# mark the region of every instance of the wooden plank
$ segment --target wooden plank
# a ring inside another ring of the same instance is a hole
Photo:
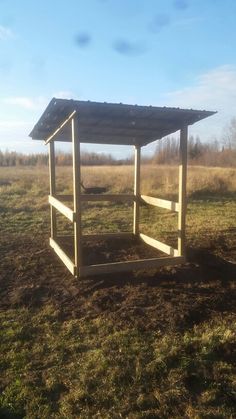
[[[57,194],[56,193],[55,198],[62,202],[65,201],[73,201],[73,196],[72,194],[70,195]]]
[[[55,130],[53,134],[52,134],[45,140],[45,144],[48,144],[56,135],[73,117],[75,115],[76,111],[73,111],[65,121]]]
[[[158,268],[164,266],[171,266],[180,264],[184,262],[184,258],[179,256],[175,257],[154,258],[150,259],[143,259],[135,261],[116,262],[114,263],[100,264],[80,267],[79,272],[80,276],[98,275],[103,274],[116,273],[132,271],[137,270],[144,270]]]
[[[101,240],[105,239],[122,238],[130,238],[134,237],[133,233],[131,232],[120,232],[116,233],[107,233],[93,234],[89,234],[83,235],[83,239],[101,239]]]
[[[135,197],[135,195],[131,194],[81,194],[80,197],[81,201],[111,201],[115,202],[122,201],[128,201],[126,202],[134,201]]]
[[[75,215],[74,211],[69,208],[57,199],[54,197],[49,195],[49,203],[72,222],[76,221],[75,220]]]
[[[179,210],[179,203],[172,201],[162,199],[144,195],[141,195],[141,200],[146,203],[159,207],[171,210],[171,211],[178,212]]]
[[[50,242],[49,240],[50,245],[54,250],[58,256],[62,261],[68,269],[72,274],[73,275],[75,275],[75,266],[73,262],[71,260],[61,248],[56,242],[54,239],[50,238]]]
[[[54,196],[56,192],[55,171],[55,150],[54,141],[52,141],[49,145],[49,170],[50,190],[50,195]],[[57,234],[56,213],[55,208],[54,209],[51,205],[50,207],[50,211],[51,227],[51,236],[52,238],[56,238]]]
[[[186,126],[181,129],[180,134],[180,154],[179,177],[179,203],[178,226],[178,248],[179,256],[185,256],[185,241],[186,219],[186,193],[187,171],[187,148],[188,130],[188,126]]]
[[[133,201],[136,197],[132,194],[81,194],[80,197],[80,201],[112,201],[116,202],[121,201],[128,201],[126,202]],[[54,196],[60,201],[69,201],[73,200],[73,195],[64,195],[58,194]]]
[[[72,118],[71,122],[72,136],[73,174],[73,188],[74,210],[75,215],[74,224],[74,244],[75,264],[77,272],[78,277],[79,268],[82,264],[82,240],[81,217],[81,213],[80,198],[81,188],[80,183],[81,183],[80,160],[80,151],[79,130],[79,126],[78,115]]]
[[[135,198],[134,202],[133,219],[133,233],[136,235],[140,234],[139,233],[139,224],[140,202],[139,204],[140,198],[140,146],[135,145],[135,151],[134,172],[134,194]]]
[[[179,256],[178,250],[170,246],[159,241],[148,236],[144,234],[140,233],[140,238],[147,244],[167,254],[171,256]]]

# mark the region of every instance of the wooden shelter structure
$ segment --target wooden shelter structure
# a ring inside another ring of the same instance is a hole
[[[50,192],[49,201],[51,209],[51,230],[50,245],[72,274],[78,277],[106,273],[139,270],[164,266],[182,264],[185,259],[185,233],[186,199],[187,148],[188,126],[214,114],[214,112],[174,108],[117,104],[60,99],[53,98],[30,134],[31,139],[44,140],[49,147]],[[82,232],[81,217],[81,203],[85,201],[114,201],[133,202],[133,232],[127,233],[113,233],[93,236],[94,238],[101,237],[125,237],[134,235],[147,244],[163,252],[165,256],[156,258],[105,263],[84,266],[82,252],[84,236]],[[134,192],[130,194],[81,194],[80,149],[80,143],[88,143],[133,146],[135,155],[134,172]],[[180,130],[179,195],[178,203],[141,194],[140,187],[140,148],[158,139]],[[139,209],[142,202],[176,212],[178,213],[178,248],[174,248],[139,232]],[[73,200],[73,210],[64,204],[68,196],[58,195],[56,191],[55,174],[55,152],[54,145],[55,141],[72,142],[73,164],[73,196],[69,197]],[[58,243],[58,239],[56,219],[56,210],[68,218],[74,226],[74,261],[70,258]]]

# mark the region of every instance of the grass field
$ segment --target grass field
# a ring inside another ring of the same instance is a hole
[[[30,168],[0,168],[0,327],[0,418],[69,418],[236,418],[236,313],[235,309],[236,249],[236,169],[190,167],[188,187],[187,246],[188,262],[183,266],[150,271],[75,280],[48,247],[50,221],[47,201],[48,189],[48,173],[45,167]],[[131,205],[97,203],[83,205],[84,232],[130,230],[132,221],[132,209]],[[132,191],[133,174],[131,167],[85,167],[81,173],[86,186],[107,186],[112,193]],[[143,166],[142,171],[142,193],[176,200],[178,181],[176,167]],[[141,206],[141,228],[143,232],[173,245],[176,241],[177,216],[164,210]],[[72,192],[71,169],[59,167],[57,171],[57,191],[64,194]],[[60,230],[70,229],[69,225],[59,218]]]

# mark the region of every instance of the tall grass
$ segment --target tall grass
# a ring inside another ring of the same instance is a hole
[[[236,168],[218,168],[199,166],[188,166],[187,189],[188,195],[200,193],[203,194],[226,194],[236,192]],[[134,171],[133,166],[125,166],[82,166],[81,173],[85,186],[106,186],[108,190],[114,193],[129,193],[133,191],[134,175]],[[176,196],[178,192],[178,166],[156,165],[143,165],[141,168],[141,193],[145,194],[165,196]],[[23,167],[14,168],[8,167],[4,168],[0,168],[0,186],[7,186],[8,181],[15,182],[15,192],[20,193],[25,191],[29,188],[37,188],[39,184],[48,190],[48,169],[45,166],[33,168]],[[72,167],[56,167],[57,181],[57,188],[58,192],[72,192]],[[28,176],[31,171],[32,176]]]

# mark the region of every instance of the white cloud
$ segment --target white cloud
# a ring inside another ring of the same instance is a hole
[[[43,109],[46,105],[48,101],[46,98],[41,96],[33,98],[29,97],[19,96],[15,96],[17,97],[8,97],[3,99],[2,102],[5,104],[14,106],[26,109],[31,110]]]
[[[215,136],[220,138],[225,127],[230,121],[232,117],[236,116],[236,67],[233,66],[225,65],[202,74],[197,77],[193,86],[186,87],[182,89],[164,94],[164,100],[167,106],[174,106],[188,108],[203,109],[217,111],[218,113],[214,116],[193,126],[191,129],[191,133],[198,134],[203,138],[210,138]]]
[[[30,152],[31,145],[30,140],[27,136],[32,128],[32,122],[24,120],[7,119],[0,121],[0,149],[3,150],[9,149],[10,151],[15,150],[19,151]]]
[[[77,99],[75,94],[72,92],[68,90],[69,91],[65,90],[61,90],[63,91],[59,91],[53,94],[53,97],[63,99]]]
[[[16,96],[6,97],[1,100],[3,104],[8,105],[9,105],[28,110],[39,110],[43,111],[53,96],[54,97],[64,99],[69,99],[76,98],[76,95],[74,94],[70,91],[59,91],[48,97],[40,96],[36,97],[20,96]]]
[[[0,25],[0,40],[6,40],[14,38],[14,35],[11,29],[7,27]]]

